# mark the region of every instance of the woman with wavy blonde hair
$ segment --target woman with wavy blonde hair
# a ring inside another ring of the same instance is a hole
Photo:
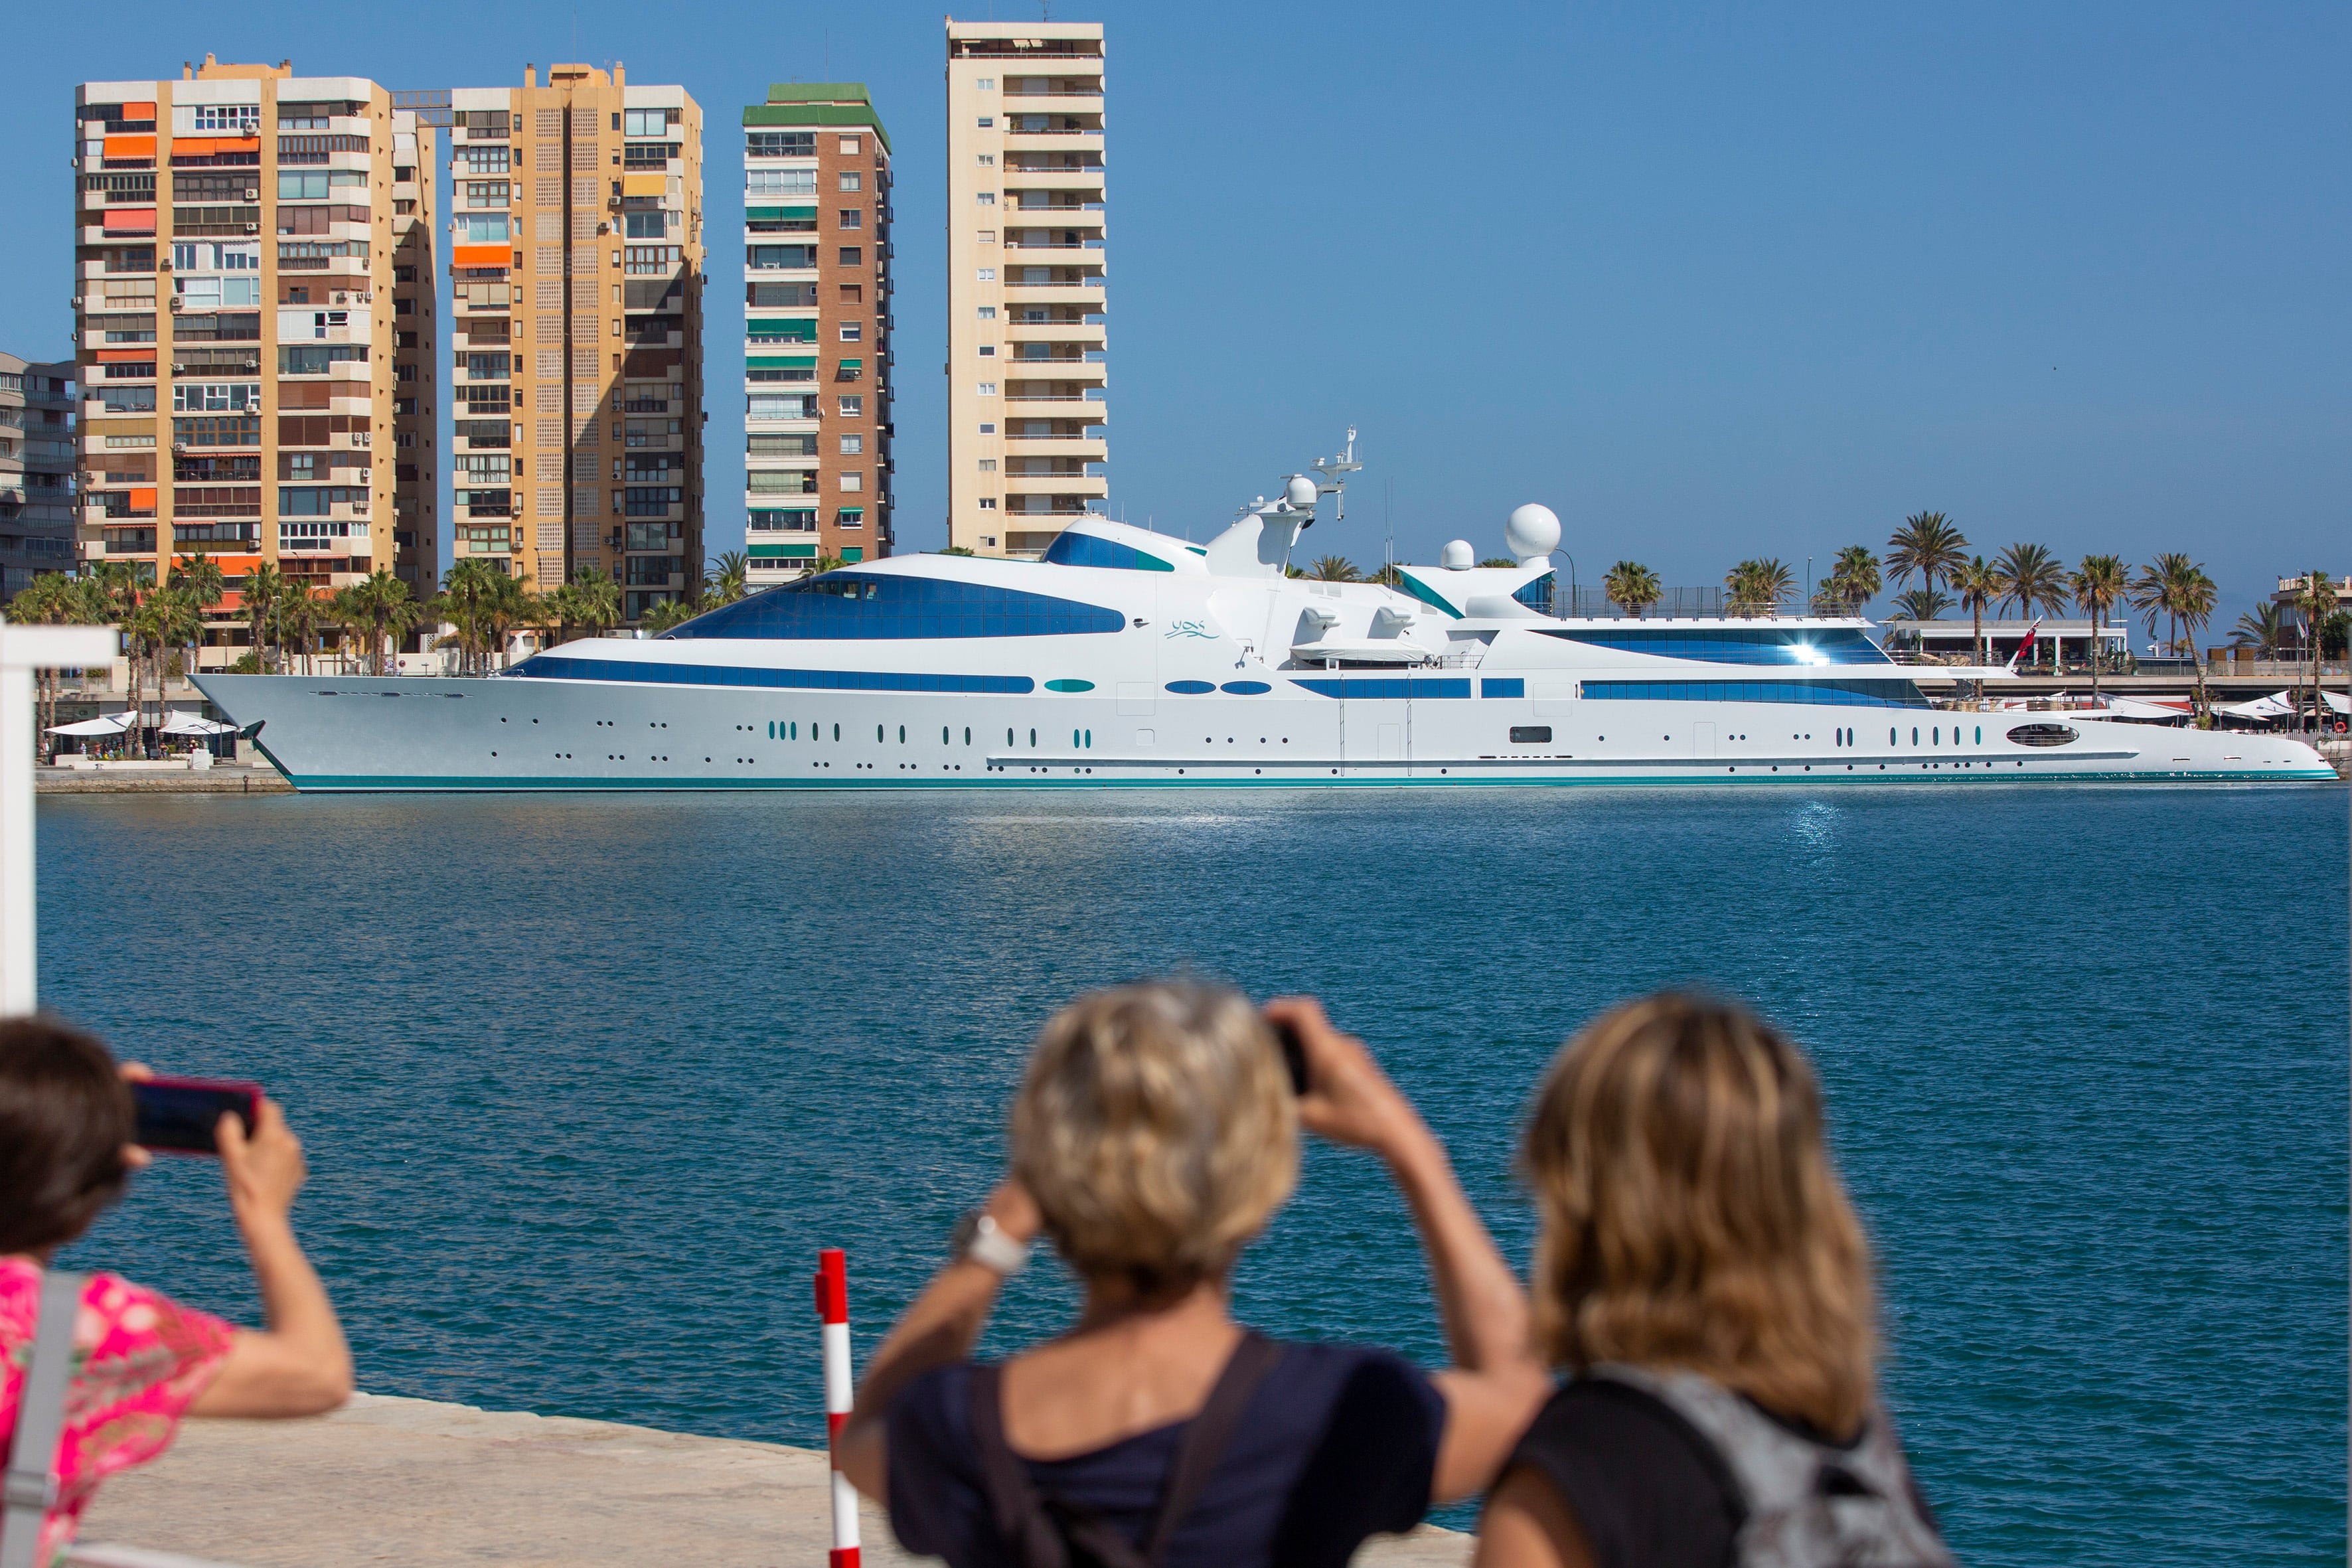
[[[952,1258],[877,1350],[835,1451],[844,1475],[887,1509],[902,1545],[960,1568],[1100,1563],[1116,1568],[1339,1568],[1370,1533],[1410,1530],[1431,1505],[1484,1490],[1548,1391],[1531,1346],[1525,1297],[1456,1184],[1443,1148],[1359,1041],[1337,1032],[1310,998],[1279,1000],[1260,1012],[1229,989],[1150,983],[1083,995],[1045,1024],[1011,1111],[1011,1174],[957,1235]],[[1227,1309],[1230,1270],[1297,1185],[1301,1129],[1379,1154],[1415,1215],[1455,1365],[1433,1376],[1370,1346],[1270,1342],[1234,1324]],[[1077,1321],[1055,1339],[993,1365],[968,1360],[1001,1286],[1042,1233],[1078,1277],[1086,1296]]]
[[[1538,1096],[1521,1157],[1542,1215],[1532,1296],[1537,1337],[1546,1358],[1570,1373],[1517,1448],[1485,1515],[1479,1557],[1483,1568],[1708,1568],[1727,1563],[1942,1563],[1949,1561],[1875,1394],[1875,1310],[1868,1242],[1826,1152],[1820,1090],[1801,1051],[1741,1006],[1664,994],[1622,1005],[1593,1023],[1558,1056]]]

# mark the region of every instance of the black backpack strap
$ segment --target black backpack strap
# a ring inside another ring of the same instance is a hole
[[[1252,1331],[1244,1331],[1200,1412],[1193,1417],[1173,1463],[1145,1556],[1153,1568],[1163,1563],[1176,1531],[1206,1486],[1257,1389],[1281,1357],[1281,1346]]]
[[[1046,1513],[1021,1460],[1012,1453],[1003,1432],[1001,1405],[1002,1366],[996,1363],[973,1365],[971,1388],[971,1426],[993,1525],[1019,1568],[1068,1568],[1068,1555],[1063,1536]]]

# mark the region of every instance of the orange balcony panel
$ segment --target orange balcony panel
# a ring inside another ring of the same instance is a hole
[[[145,511],[152,514],[157,505],[157,488],[135,488],[130,490],[130,507],[135,511]]]
[[[103,155],[107,160],[152,158],[156,152],[157,137],[152,134],[127,135],[107,135],[103,140]]]
[[[133,348],[101,349],[95,351],[97,361],[101,363],[151,362],[158,358],[154,345]]]
[[[457,245],[452,247],[453,265],[462,268],[504,268],[509,266],[511,254],[509,247],[504,245]]]
[[[154,120],[156,112],[156,104],[152,101],[139,102],[127,102],[121,105],[121,117],[124,121]]]
[[[244,138],[173,138],[170,145],[173,156],[201,157],[230,153],[259,153],[259,141],[258,137]]]
[[[157,217],[155,208],[117,208],[106,210],[103,216],[103,232],[109,235],[152,235],[156,232]]]

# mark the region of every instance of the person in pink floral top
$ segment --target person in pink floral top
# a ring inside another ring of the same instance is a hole
[[[268,1327],[245,1331],[110,1273],[93,1273],[81,1297],[65,1424],[54,1463],[58,1497],[45,1521],[37,1562],[60,1563],[82,1512],[104,1479],[162,1455],[184,1416],[291,1417],[336,1408],[352,1392],[352,1362],[331,1301],[292,1234],[289,1210],[307,1173],[300,1146],[275,1102],[265,1100],[249,1138],[236,1116],[223,1116],[217,1133],[229,1204],[254,1268]],[[131,1142],[134,1121],[125,1079],[146,1076],[140,1066],[118,1068],[100,1041],[44,1017],[0,1022],[0,1458],[9,1454],[37,1314],[41,1276],[54,1252],[84,1233],[149,1158]]]

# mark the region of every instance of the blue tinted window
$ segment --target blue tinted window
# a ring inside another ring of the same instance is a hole
[[[1564,630],[1538,628],[1543,634],[1590,646],[1680,658],[1740,664],[1888,664],[1893,662],[1859,630],[1852,628],[1706,628],[1668,626],[1649,630],[1628,627]]]
[[[1212,683],[1200,680],[1179,680],[1167,683],[1166,689],[1172,693],[1187,695],[1205,694],[1215,689]]]
[[[1504,679],[1497,678],[1481,679],[1481,697],[1492,699],[1517,699],[1525,697],[1525,682],[1523,678]]]
[[[1548,616],[1552,613],[1552,600],[1556,584],[1556,573],[1548,573],[1522,585],[1513,593],[1512,598],[1530,608]]]
[[[1125,544],[1081,532],[1066,530],[1056,536],[1043,554],[1042,560],[1051,563],[1115,569],[1173,572],[1172,563]]]
[[[527,659],[509,673],[517,678],[794,689],[1017,694],[1033,692],[1034,681],[1028,677],[900,673],[889,672],[777,669],[596,659],[542,653]]]
[[[698,617],[664,635],[669,638],[889,639],[1045,636],[1117,632],[1126,624],[1120,612],[1055,597],[970,583],[836,571],[761,592]]]
[[[1257,695],[1268,693],[1272,689],[1268,683],[1252,680],[1238,680],[1224,682],[1220,689],[1228,694],[1244,695]]]
[[[1295,685],[1327,697],[1358,700],[1468,699],[1471,695],[1471,681],[1466,678],[1376,678],[1297,679]]]
[[[1908,680],[1858,680],[1802,682],[1587,681],[1581,683],[1581,695],[1588,700],[1703,700],[1862,706],[1927,707],[1927,701]]]

